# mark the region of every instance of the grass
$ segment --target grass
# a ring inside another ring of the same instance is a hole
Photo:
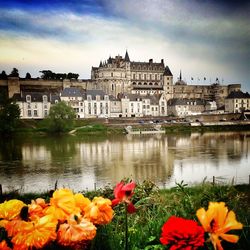
[[[183,183],[176,184],[176,187],[169,189],[159,189],[153,184],[149,180],[137,185],[132,201],[137,208],[137,212],[128,216],[129,234],[129,245],[131,250],[137,250],[142,249],[146,250],[153,249],[169,249],[160,245],[160,240],[161,228],[165,221],[172,215],[183,217],[187,219],[197,219],[195,214],[197,209],[203,206],[206,210],[210,201],[224,201],[230,210],[233,210],[236,214],[238,221],[244,224],[243,230],[237,230],[233,233],[240,235],[240,239],[237,244],[223,242],[224,249],[250,249],[250,232],[249,228],[250,222],[250,190],[249,185],[231,186],[230,185],[220,186],[207,183],[193,187],[189,187]],[[124,217],[121,204],[114,208],[115,212],[115,216],[110,224],[98,228],[98,232],[96,237],[92,243],[91,249],[114,250],[124,249]],[[32,198],[41,197],[49,200],[49,192],[41,194],[26,194],[22,195],[17,192],[4,194],[4,199],[19,198],[28,204]],[[108,198],[113,199],[113,188],[108,186],[103,189],[89,192],[84,192],[85,196],[91,199],[95,196],[102,196]],[[209,248],[205,249],[212,249],[210,245]]]

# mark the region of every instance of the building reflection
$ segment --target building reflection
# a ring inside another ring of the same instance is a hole
[[[12,141],[8,142],[5,149],[0,146],[0,164],[1,172],[0,183],[6,186],[22,186],[27,187],[28,191],[51,189],[57,180],[59,185],[81,190],[86,188],[93,189],[96,182],[97,187],[102,187],[109,183],[113,185],[124,178],[130,178],[140,182],[144,180],[151,180],[160,186],[169,185],[182,180],[200,182],[207,176],[231,176],[237,175],[239,180],[250,175],[249,163],[250,137],[250,132],[228,132],[226,133],[201,133],[166,135],[148,136],[129,136],[98,138],[81,138],[75,137],[47,138],[19,143]],[[6,152],[6,148],[12,149],[16,144],[15,155]]]

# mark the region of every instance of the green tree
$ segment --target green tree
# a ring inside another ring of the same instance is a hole
[[[13,68],[13,69],[10,75],[8,76],[15,77],[19,77],[18,69],[17,68]]]
[[[0,134],[9,134],[15,131],[16,128],[20,117],[20,111],[19,107],[14,101],[12,98],[8,98],[8,96],[6,92],[2,91],[0,94]]]
[[[31,74],[28,72],[27,71],[25,79],[31,79]]]
[[[75,121],[76,114],[73,108],[69,106],[64,102],[59,102],[50,108],[50,110],[49,115],[47,119],[48,123],[48,128],[50,132],[52,132],[59,133],[68,131],[72,129],[74,124],[74,119]]]

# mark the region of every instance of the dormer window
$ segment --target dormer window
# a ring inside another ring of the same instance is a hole
[[[43,101],[45,104],[48,100],[46,95],[43,95]]]
[[[26,102],[31,102],[31,97],[32,96],[28,95],[26,97]]]
[[[104,98],[104,100],[108,101],[109,99],[108,95],[105,95]]]
[[[91,95],[87,95],[87,100],[90,101],[91,101]]]

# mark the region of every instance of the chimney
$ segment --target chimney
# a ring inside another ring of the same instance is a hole
[[[149,63],[153,63],[153,59],[149,59]]]
[[[161,64],[164,64],[164,59],[161,59]]]

